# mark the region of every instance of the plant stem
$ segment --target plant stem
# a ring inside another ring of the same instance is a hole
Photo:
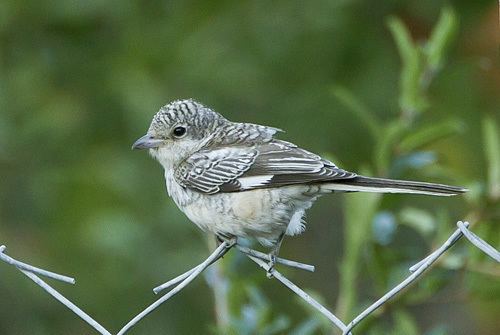
[[[210,271],[206,276],[209,285],[213,292],[214,296],[214,301],[215,321],[219,332],[223,333],[229,326],[230,317],[228,297],[230,283],[225,273],[225,268],[223,262],[217,262],[209,269]],[[212,235],[207,238],[208,250],[213,250],[216,246],[216,242]]]

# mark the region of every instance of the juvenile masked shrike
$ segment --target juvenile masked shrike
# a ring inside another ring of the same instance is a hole
[[[218,113],[193,100],[178,100],[162,107],[154,117],[147,133],[133,144],[132,149],[149,149],[150,153],[164,168],[168,194],[191,221],[204,231],[212,233],[219,237],[249,237],[257,239],[261,244],[272,248],[270,258],[276,256],[284,236],[301,234],[305,228],[303,215],[321,195],[334,192],[361,192],[404,193],[440,196],[450,196],[465,192],[464,188],[432,183],[365,177],[338,167],[330,161],[288,142],[274,138],[279,129],[250,123],[231,122]]]

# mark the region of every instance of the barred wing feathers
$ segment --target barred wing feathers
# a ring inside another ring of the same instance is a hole
[[[356,174],[340,169],[330,162],[293,144],[284,141],[274,140],[267,143],[262,143],[249,147],[226,147],[218,149],[204,150],[195,153],[176,169],[175,179],[183,186],[205,193],[213,194],[219,192],[235,192],[261,188],[276,187],[298,184],[353,178]]]
[[[175,171],[175,178],[180,185],[205,193],[216,193],[220,191],[220,186],[233,181],[239,177],[251,167],[258,153],[254,148],[227,147],[213,150],[204,150],[193,154],[178,167]]]
[[[254,176],[273,176],[265,185],[257,185],[260,187],[276,187],[297,184],[320,182],[329,180],[348,179],[355,177],[357,175],[339,168],[333,163],[324,159],[317,155],[300,148],[291,143],[283,141],[276,140],[269,143],[258,146],[259,154],[252,166],[242,177],[244,178]]]

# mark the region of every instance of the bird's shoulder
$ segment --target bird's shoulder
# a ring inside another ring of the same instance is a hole
[[[277,133],[282,131],[281,129],[273,127],[250,123],[224,122],[211,137],[210,141],[207,141],[206,148],[212,147],[213,148],[228,146],[239,146],[243,148],[248,146],[271,142]]]

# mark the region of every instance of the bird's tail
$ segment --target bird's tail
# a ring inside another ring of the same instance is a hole
[[[337,180],[323,184],[324,189],[335,191],[355,192],[358,191],[365,192],[388,193],[398,193],[421,194],[440,196],[452,196],[469,191],[467,189],[448,185],[423,182],[385,179],[360,176],[353,177],[355,178]]]

